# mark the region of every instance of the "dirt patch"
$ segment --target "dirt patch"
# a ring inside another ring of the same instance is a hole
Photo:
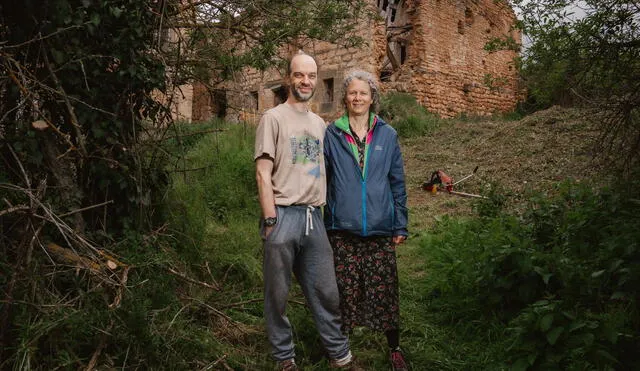
[[[412,232],[431,226],[435,219],[444,215],[470,215],[473,199],[441,193],[433,195],[421,189],[421,185],[428,180],[434,170],[441,170],[456,180],[472,173],[473,169],[478,165],[478,171],[474,176],[456,186],[454,190],[471,193],[482,193],[488,184],[495,182],[504,188],[512,206],[518,208],[524,204],[526,191],[530,189],[552,192],[556,184],[567,179],[591,182],[597,181],[599,172],[594,163],[593,143],[598,133],[581,110],[555,107],[526,117],[518,121],[484,120],[452,120],[444,123],[436,132],[424,137],[407,139],[402,142],[411,215],[410,226]]]

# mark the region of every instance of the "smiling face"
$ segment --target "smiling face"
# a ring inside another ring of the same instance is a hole
[[[371,89],[368,82],[357,79],[353,79],[347,87],[345,95],[345,104],[349,115],[357,116],[368,114],[373,101]]]
[[[288,77],[289,83],[290,94],[289,98],[299,103],[306,102],[312,98],[315,91],[317,80],[317,66],[313,58],[307,55],[297,55],[291,60],[290,69],[290,73]]]

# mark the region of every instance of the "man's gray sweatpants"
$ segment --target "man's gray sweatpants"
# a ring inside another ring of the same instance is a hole
[[[277,214],[278,222],[270,234],[264,241],[263,273],[264,277],[264,312],[268,337],[272,347],[272,353],[277,362],[295,357],[291,325],[285,313],[292,273],[296,275],[312,313],[318,331],[331,360],[345,357],[349,352],[348,338],[340,331],[341,324],[339,304],[339,294],[336,282],[332,250],[328,240],[319,208],[309,208],[305,206],[277,206]]]

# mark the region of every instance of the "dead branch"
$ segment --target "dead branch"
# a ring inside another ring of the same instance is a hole
[[[128,280],[128,274],[130,267],[125,267],[120,278],[120,283],[122,284],[118,287],[115,299],[114,300],[108,307],[111,309],[115,309],[119,307],[120,306],[124,291],[126,287],[126,284]]]
[[[183,173],[195,171],[204,170],[209,169],[215,167],[215,165],[209,165],[207,166],[200,167],[196,168],[182,169],[175,169],[168,171],[170,172]]]
[[[192,298],[190,298],[191,300],[204,307],[210,311],[224,319],[234,326],[237,329],[243,333],[246,333],[246,330],[242,329],[239,325],[238,322],[235,321],[230,317],[221,311],[202,301],[198,299]]]
[[[263,302],[264,298],[255,298],[257,299],[252,299],[244,301],[228,304],[224,305],[219,308],[224,309],[230,308],[244,306],[242,305],[259,302]]]
[[[215,366],[222,362],[224,362],[228,355],[227,354],[223,354],[222,356],[217,359],[217,360],[207,365],[201,369],[201,371],[205,371],[210,370]]]
[[[25,184],[29,190],[31,187],[31,183],[29,178],[27,175],[22,163],[19,158],[14,151],[11,145],[8,145],[8,148],[12,155],[16,161],[16,162],[19,167],[24,178]],[[31,204],[31,207],[33,207],[33,204]]]
[[[183,138],[198,135],[217,132],[223,132],[227,130],[228,129],[212,129],[208,130],[204,130],[196,132],[180,135],[165,137],[158,140],[163,141],[179,138]]]
[[[107,344],[107,340],[110,335],[110,332],[114,324],[114,320],[112,320],[106,330],[102,332],[102,334],[99,345],[94,352],[89,363],[85,369],[87,371],[91,371],[95,370],[96,364],[100,355]]]
[[[24,211],[32,209],[28,206],[24,205],[16,205],[18,206],[11,207],[7,209],[0,211],[0,216],[18,211]]]
[[[80,126],[77,118],[75,114],[74,109],[70,102],[68,97],[63,88],[49,61],[46,50],[43,54],[44,61],[52,79],[60,93],[64,101],[70,116],[71,123],[74,129],[76,136],[76,138],[82,157],[86,157],[87,153],[84,138],[80,130]]]
[[[103,206],[110,204],[114,202],[113,200],[109,200],[104,202],[97,204],[74,210],[58,216],[60,217],[60,218],[75,214],[79,212],[80,212]]]
[[[46,245],[46,249],[48,253],[57,258],[57,260],[63,263],[74,266],[90,270],[92,273],[99,275],[104,275],[103,267],[98,263],[88,258],[81,256],[71,249],[65,248],[52,242]]]
[[[110,269],[114,270],[119,267],[124,268],[131,267],[123,263],[116,258],[112,255],[108,253],[103,250],[98,250],[98,254],[104,258],[105,260],[106,258],[106,264]]]
[[[36,38],[31,39],[22,43],[11,45],[2,46],[6,49],[18,48],[34,42],[41,41],[45,40],[56,35],[57,34],[65,32],[69,30],[78,28],[82,28],[91,22],[86,22],[81,25],[75,25],[64,28],[59,29],[51,33],[44,36],[40,35]]]
[[[167,271],[173,275],[185,281],[190,283],[199,285],[208,288],[218,291],[221,291],[220,287],[216,284],[212,284],[200,281],[198,281],[187,276],[169,267],[168,266]]]
[[[30,264],[33,250],[34,247],[36,242],[39,241],[39,237],[42,230],[46,223],[42,222],[41,221],[36,229],[32,228],[34,227],[33,222],[29,221],[29,225],[33,231],[30,243],[29,242],[28,248],[26,254],[26,263],[27,267]]]

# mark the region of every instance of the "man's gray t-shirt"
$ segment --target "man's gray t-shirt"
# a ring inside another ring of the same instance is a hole
[[[259,123],[256,134],[254,160],[266,154],[274,160],[274,166],[272,176],[273,191],[276,205],[285,206],[298,204],[303,205],[321,206],[325,204],[326,196],[326,190],[325,167],[323,153],[323,144],[326,126],[322,118],[311,112],[300,112],[296,110],[288,103],[283,103],[265,112]]]

